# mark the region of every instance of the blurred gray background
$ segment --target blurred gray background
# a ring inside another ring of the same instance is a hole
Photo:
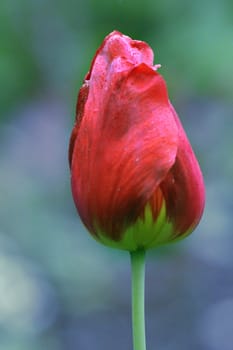
[[[160,71],[167,81],[170,97],[181,119],[201,165],[206,183],[207,200],[205,213],[197,231],[180,243],[152,251],[148,254],[146,280],[146,314],[148,349],[178,350],[233,350],[233,215],[233,102],[233,2],[229,0],[198,0],[190,2],[185,0],[134,0],[71,1],[57,0],[1,0],[0,5],[0,298],[0,350],[74,350],[131,349],[130,270],[128,254],[112,250],[98,244],[92,239],[80,223],[71,197],[67,154],[70,132],[73,125],[77,93],[97,47],[108,33],[116,29],[134,38],[148,42],[155,52],[155,63],[162,63]]]

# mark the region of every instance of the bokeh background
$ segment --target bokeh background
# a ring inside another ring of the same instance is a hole
[[[73,123],[77,92],[97,47],[110,31],[117,29],[134,38],[147,41],[155,51],[155,62],[163,64],[160,71],[167,80],[170,97],[178,112],[200,162],[205,178],[207,197],[206,209],[199,227],[189,238],[177,244],[152,251],[148,255],[146,282],[146,313],[148,349],[178,350],[232,350],[233,336],[233,160],[233,2],[229,0],[156,0],[100,0],[19,0],[1,0],[0,5],[0,350],[66,350],[131,349],[130,270],[128,254],[99,246],[87,233],[78,219],[70,193],[67,151],[71,129]]]

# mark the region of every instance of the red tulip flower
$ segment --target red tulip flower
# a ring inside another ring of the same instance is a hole
[[[144,315],[144,275],[145,251],[149,248],[181,239],[191,233],[198,223],[203,212],[205,196],[203,179],[198,163],[178,117],[169,100],[165,81],[157,71],[160,65],[153,65],[153,52],[146,43],[134,40],[116,31],[107,36],[96,53],[78,96],[76,122],[71,136],[69,154],[71,173],[71,181],[73,197],[78,211],[83,222],[94,238],[107,245],[130,251],[132,266],[132,310],[134,350],[146,350]]]
[[[179,119],[169,100],[165,81],[157,71],[160,65],[153,65],[153,52],[145,42],[135,40],[115,31],[107,36],[96,53],[78,96],[76,122],[71,137],[69,154],[71,171],[71,179],[73,198],[82,221],[93,236],[102,243],[134,252],[139,248],[149,248],[182,238],[192,232],[201,218],[204,205],[204,189],[203,178],[198,163]]]

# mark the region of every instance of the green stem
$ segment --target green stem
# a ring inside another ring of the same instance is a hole
[[[138,250],[131,253],[131,262],[132,284],[132,318],[133,338],[134,350],[146,350],[145,329],[145,319],[144,302],[145,266],[145,250]]]

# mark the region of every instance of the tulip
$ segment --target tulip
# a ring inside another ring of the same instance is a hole
[[[132,276],[132,310],[134,350],[146,350],[144,312],[144,289],[145,251],[150,248],[181,239],[191,233],[199,222],[203,211],[205,198],[203,178],[198,163],[179,119],[169,100],[165,81],[157,71],[160,65],[153,65],[153,52],[145,42],[133,40],[115,30],[107,36],[97,51],[79,93],[77,105],[76,120],[70,140],[69,157],[71,172],[71,183],[73,198],[82,221],[95,239],[107,245],[129,251],[131,256]]]
[[[200,220],[204,206],[204,187],[202,175],[198,163],[178,117],[169,100],[165,81],[157,71],[160,65],[153,65],[153,52],[145,42],[133,40],[115,30],[107,36],[96,53],[78,96],[76,122],[71,137],[69,154],[71,173],[71,184],[74,201],[82,221],[95,239],[107,245],[134,252],[139,248],[147,249],[183,238],[192,232]]]

